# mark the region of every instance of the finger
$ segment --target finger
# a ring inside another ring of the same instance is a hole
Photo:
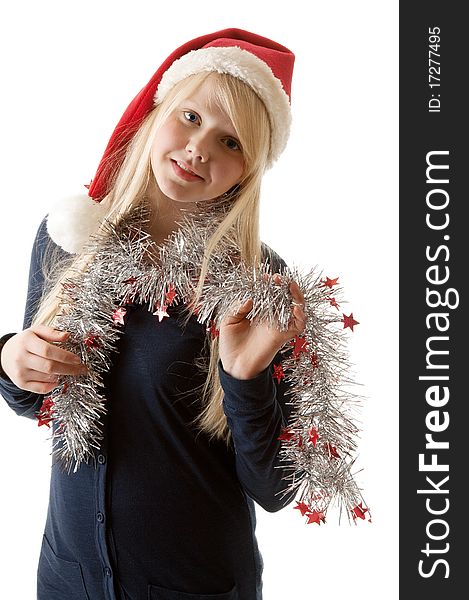
[[[26,350],[35,355],[57,362],[68,364],[80,364],[81,360],[80,357],[73,353],[48,342],[34,335],[32,336],[28,336],[26,344]]]
[[[269,281],[267,280],[271,279],[273,280],[275,284],[281,284],[282,280],[282,278],[280,274],[278,273],[272,274],[272,275],[268,273],[264,273],[262,277],[262,279],[265,281]]]
[[[304,300],[304,295],[298,285],[296,281],[292,281],[289,287],[293,300],[296,304],[303,305],[304,307],[305,298]]]
[[[32,331],[43,340],[51,342],[60,342],[66,340],[70,336],[70,332],[57,330],[51,327],[40,324],[30,326],[30,330]]]
[[[233,314],[228,316],[224,319],[224,324],[235,324],[242,321],[251,310],[253,305],[252,299],[248,299],[248,300],[238,307],[237,311]]]
[[[294,306],[292,309],[292,314],[291,318],[289,322],[289,329],[295,330],[296,334],[303,332],[306,326],[306,316],[304,310],[299,306]]]
[[[56,383],[47,383],[39,381],[29,381],[20,387],[21,389],[43,395],[49,394],[57,385]]]
[[[81,363],[69,363],[52,360],[32,353],[28,353],[27,360],[28,368],[34,371],[37,371],[46,375],[83,375],[88,372],[85,365]]]
[[[34,370],[35,369],[27,369],[24,375],[24,380],[31,382],[49,383],[57,385],[61,376],[57,374],[49,374]]]

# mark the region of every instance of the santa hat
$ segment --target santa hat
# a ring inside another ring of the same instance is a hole
[[[156,104],[161,102],[174,85],[189,76],[204,71],[213,71],[229,74],[240,79],[252,88],[266,106],[271,126],[271,140],[267,166],[271,166],[285,148],[289,136],[291,120],[290,101],[294,54],[287,48],[269,39],[244,30],[231,28],[193,39],[175,50],[162,64],[149,81],[128,106],[112,134],[88,191],[88,198],[80,197],[69,198],[51,211],[48,217],[48,231],[53,240],[68,252],[78,253],[96,228],[96,221],[105,215],[98,203],[109,191],[111,175],[120,167],[124,159],[125,149],[142,122]]]

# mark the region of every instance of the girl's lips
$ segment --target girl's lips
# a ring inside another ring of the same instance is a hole
[[[203,181],[203,178],[197,175],[189,173],[180,167],[178,165],[176,161],[172,159],[171,160],[172,166],[175,173],[181,178],[187,181]]]

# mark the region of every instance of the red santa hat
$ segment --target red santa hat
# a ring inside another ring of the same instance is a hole
[[[111,174],[116,172],[124,158],[124,150],[143,120],[154,107],[163,100],[173,86],[188,76],[204,71],[213,71],[229,74],[240,79],[252,88],[266,106],[271,126],[271,140],[267,166],[271,166],[285,148],[289,136],[291,120],[290,100],[294,55],[289,49],[269,39],[244,30],[231,28],[196,38],[179,47],[165,60],[149,81],[131,102],[125,111],[112,134],[88,191],[89,201],[84,203],[83,197],[69,198],[64,213],[60,210],[48,213],[48,232],[57,243],[69,252],[79,252],[91,233],[96,228],[96,220],[105,214],[98,203],[109,192]],[[75,235],[70,236],[66,222],[72,218]]]

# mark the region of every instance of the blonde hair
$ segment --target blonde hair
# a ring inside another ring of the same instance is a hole
[[[243,150],[244,171],[230,209],[208,242],[201,266],[201,273],[192,306],[196,306],[200,297],[209,262],[219,243],[225,236],[234,236],[238,241],[242,259],[246,264],[255,265],[261,258],[261,244],[259,234],[259,202],[262,176],[265,171],[271,135],[270,124],[265,106],[252,89],[240,80],[228,74],[201,72],[186,78],[174,86],[161,103],[148,114],[124,150],[125,154],[120,169],[111,167],[120,157],[111,157],[107,174],[109,181],[108,193],[101,202],[107,209],[104,219],[115,224],[126,214],[141,203],[152,177],[150,158],[153,139],[159,127],[174,110],[181,100],[188,97],[210,77],[215,83],[210,89],[209,102],[218,106],[231,120]],[[60,295],[63,281],[86,269],[93,256],[83,254],[73,255],[68,263],[57,261],[54,250],[46,253],[44,268],[46,283],[42,298],[33,320],[34,324],[40,323],[52,325],[60,309]],[[202,390],[202,410],[196,421],[197,426],[211,437],[224,440],[229,444],[231,436],[222,405],[223,392],[218,375],[218,338],[211,340],[206,339],[211,348],[206,380]],[[100,223],[97,233],[103,228]]]

